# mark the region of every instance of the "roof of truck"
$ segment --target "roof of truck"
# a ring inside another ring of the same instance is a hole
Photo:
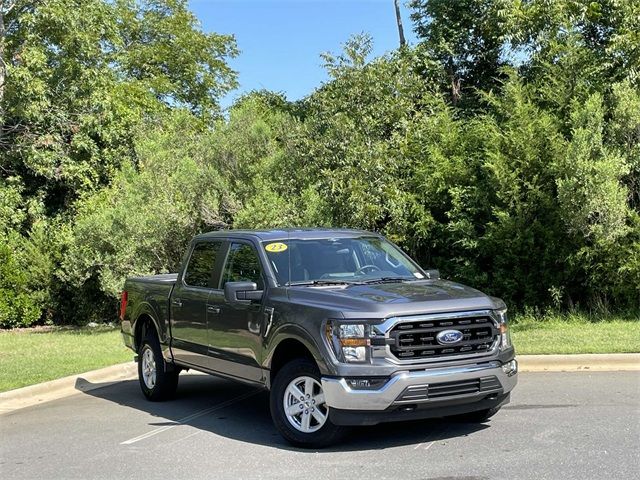
[[[246,230],[222,230],[205,233],[195,236],[196,239],[221,237],[226,238],[232,237],[239,238],[256,238],[261,241],[267,241],[289,239],[306,239],[329,238],[341,238],[358,237],[364,235],[376,235],[378,234],[361,230],[347,229],[307,228],[280,228],[282,229]]]

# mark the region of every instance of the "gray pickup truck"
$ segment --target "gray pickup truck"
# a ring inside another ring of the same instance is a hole
[[[289,443],[304,447],[322,447],[336,442],[348,426],[448,416],[482,423],[507,403],[517,380],[517,363],[508,330],[505,303],[469,287],[440,279],[436,270],[424,270],[382,235],[362,231],[335,229],[294,229],[288,230],[222,231],[196,235],[187,250],[179,273],[126,279],[120,307],[121,327],[125,344],[137,354],[140,386],[148,400],[162,400],[175,394],[180,370],[192,369],[260,386],[270,391],[270,409],[275,426]]]

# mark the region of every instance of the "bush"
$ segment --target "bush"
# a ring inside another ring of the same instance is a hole
[[[30,291],[26,271],[16,258],[14,249],[5,238],[0,244],[0,328],[23,327],[29,326],[39,320],[41,315],[41,305],[35,295]]]
[[[226,225],[228,220],[227,206],[231,203],[226,192],[225,183],[210,157],[209,134],[193,117],[186,113],[179,113],[162,118],[140,131],[136,144],[138,164],[125,166],[115,178],[112,185],[80,202],[73,226],[74,241],[64,260],[64,267],[68,281],[74,286],[80,297],[101,299],[94,310],[83,309],[81,322],[115,317],[117,299],[127,276],[177,271],[186,246],[192,237],[203,230],[215,229]]]

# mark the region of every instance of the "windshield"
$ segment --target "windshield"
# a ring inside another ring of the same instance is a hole
[[[266,242],[263,246],[279,285],[286,285],[322,283],[346,283],[369,282],[386,280],[391,281],[416,280],[425,278],[420,268],[391,243],[380,237],[358,237],[354,238],[296,239]]]

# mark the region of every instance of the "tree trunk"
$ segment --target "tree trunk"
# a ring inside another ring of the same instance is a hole
[[[398,30],[399,36],[400,47],[403,48],[406,44],[401,17],[399,4],[399,0],[394,0],[395,10]]]
[[[0,119],[3,119],[3,104],[6,78],[7,74],[6,43],[6,24],[7,16],[16,5],[16,0],[0,0]]]

